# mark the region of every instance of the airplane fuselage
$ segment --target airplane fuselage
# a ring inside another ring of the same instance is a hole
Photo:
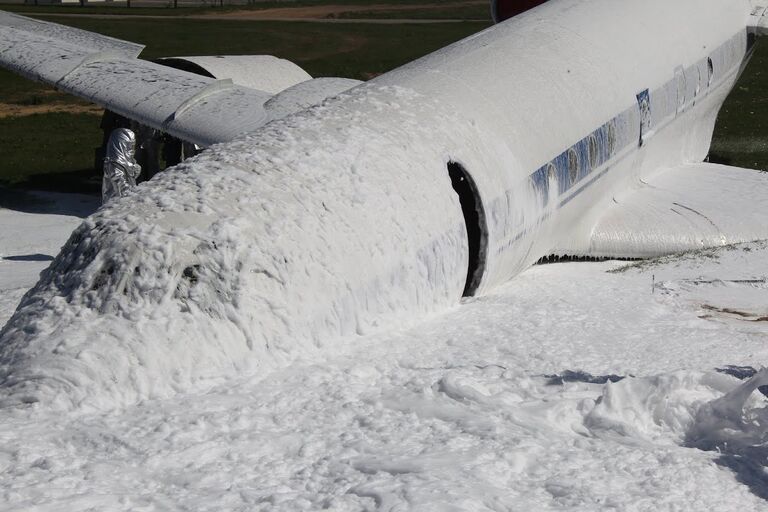
[[[476,128],[476,139],[444,150],[448,157],[462,163],[477,185],[487,219],[487,256],[481,290],[487,290],[503,282],[546,255],[632,256],[593,253],[590,249],[590,229],[614,198],[631,192],[638,182],[661,170],[686,163],[703,161],[708,153],[717,114],[747,60],[753,40],[748,37],[746,25],[747,2],[689,1],[614,2],[608,1],[552,1],[373,81],[378,84],[396,84],[440,100],[440,105],[460,118],[462,123]],[[435,129],[451,132],[457,127],[436,125]]]
[[[5,359],[4,384],[18,397],[57,395],[73,405],[109,395],[109,406],[195,387],[231,368],[248,373],[319,350],[335,339],[404,325],[457,304],[461,296],[488,292],[548,254],[590,254],[590,230],[603,209],[657,170],[706,158],[718,110],[732,87],[749,53],[746,1],[690,0],[555,0],[355,88],[319,106],[269,124],[254,133],[215,147],[143,185],[133,197],[107,205],[78,229],[0,335]]]

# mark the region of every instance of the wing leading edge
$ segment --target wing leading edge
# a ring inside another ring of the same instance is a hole
[[[230,80],[218,80],[171,68],[136,58],[144,46],[80,30],[0,12],[0,65],[25,77],[47,83],[61,90],[95,103],[126,117],[202,146],[228,141],[241,134],[254,130],[270,119],[262,105],[272,96],[265,92],[236,85]]]

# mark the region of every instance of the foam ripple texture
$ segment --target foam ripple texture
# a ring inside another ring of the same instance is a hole
[[[467,267],[466,238],[461,211],[446,170],[446,133],[418,125],[426,109],[454,128],[454,136],[472,140],[477,134],[438,115],[440,107],[401,88],[369,87],[365,94],[351,93],[337,100],[334,109],[324,105],[272,125],[240,140],[216,147],[139,187],[134,195],[104,207],[78,227],[38,284],[27,294],[0,336],[0,376],[7,404],[43,401],[65,409],[80,406],[103,408],[204,388],[227,376],[260,372],[333,347],[334,340],[409,324],[414,319],[457,302],[461,295]],[[361,102],[374,110],[359,109]]]

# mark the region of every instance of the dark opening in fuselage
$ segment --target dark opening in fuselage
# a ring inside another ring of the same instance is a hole
[[[487,227],[484,209],[475,183],[461,164],[452,161],[447,164],[449,174],[454,190],[457,194],[461,205],[466,228],[468,243],[468,266],[465,287],[463,293],[464,297],[473,296],[479,287],[484,273],[487,248]]]

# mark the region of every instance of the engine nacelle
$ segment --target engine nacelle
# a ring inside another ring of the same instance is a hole
[[[495,23],[499,23],[533,8],[546,2],[548,0],[491,0],[491,11],[493,20]]]
[[[235,84],[259,90],[272,94],[276,94],[294,85],[312,79],[310,75],[299,66],[287,60],[267,55],[236,55],[232,56],[204,56],[176,57],[157,59],[157,63],[201,75],[219,79],[231,79]]]

